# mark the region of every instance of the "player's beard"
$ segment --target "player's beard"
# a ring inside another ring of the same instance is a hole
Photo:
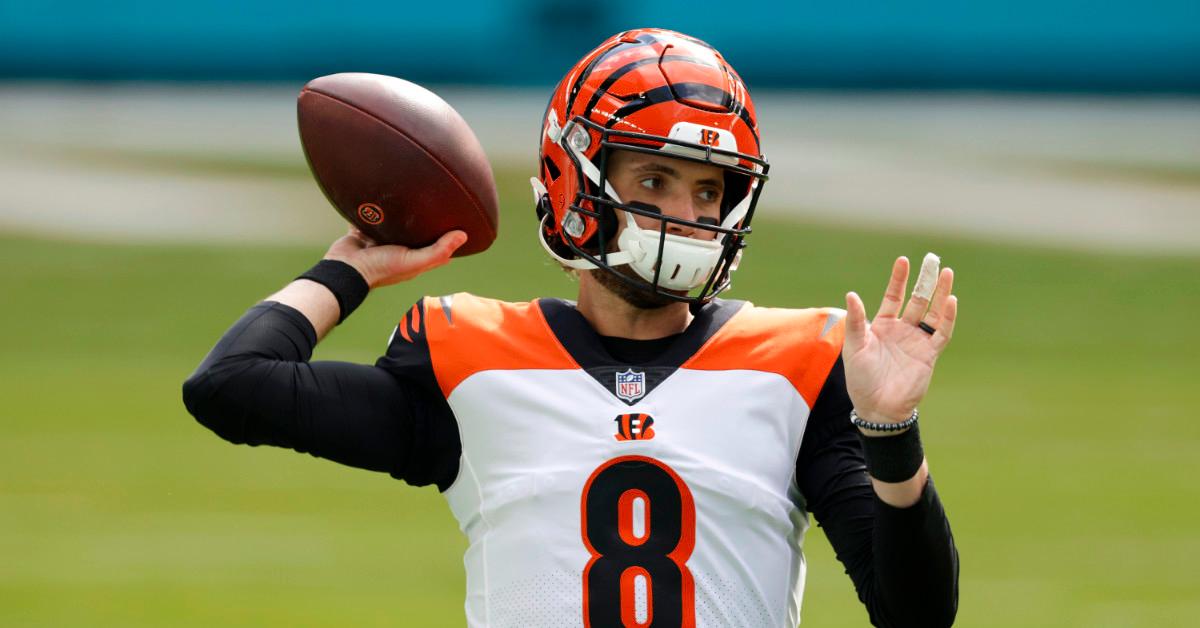
[[[611,267],[611,270],[597,269],[591,271],[595,280],[602,286],[635,308],[647,310],[659,309],[679,302],[666,296],[654,293],[647,289],[638,288],[617,277],[612,273],[617,273],[639,283],[645,282],[627,264]]]

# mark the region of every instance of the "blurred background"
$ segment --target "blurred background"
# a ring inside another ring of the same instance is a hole
[[[925,2],[915,6],[870,0],[838,4],[522,0],[438,4],[233,2],[0,2],[0,326],[8,332],[0,354],[0,625],[366,625],[455,626],[463,624],[463,539],[438,492],[284,451],[229,446],[192,421],[180,403],[180,385],[225,328],[246,309],[310,266],[346,228],[308,175],[295,130],[295,96],[307,79],[337,71],[393,74],[433,88],[465,116],[492,158],[502,203],[501,235],[493,249],[377,294],[319,347],[315,358],[373,362],[402,312],[419,296],[464,290],[515,300],[574,294],[574,286],[537,248],[527,178],[535,172],[538,126],[549,90],[574,61],[612,33],[642,25],[678,29],[716,45],[752,87],[772,169],[749,250],[729,297],[782,306],[839,305],[850,288],[876,306],[893,257],[936,251],[956,272],[962,319],[922,412],[927,451],[962,554],[961,626],[1190,626],[1200,612],[1200,491],[1197,487],[1200,276],[1200,3],[1190,0]],[[810,563],[803,623],[815,626],[866,626],[866,615],[818,527],[805,542]]]

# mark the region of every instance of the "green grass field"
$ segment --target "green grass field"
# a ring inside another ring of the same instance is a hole
[[[181,405],[180,385],[224,329],[245,310],[317,260],[324,248],[83,244],[0,236],[2,322],[0,481],[0,626],[60,626],[463,625],[463,539],[438,493],[286,451],[230,446],[194,422]],[[922,414],[927,451],[962,554],[960,626],[1185,626],[1200,615],[1200,494],[1195,475],[1200,441],[1197,366],[1200,259],[1117,256],[1004,246],[942,237],[864,232],[761,220],[730,297],[779,306],[841,305],[844,290],[856,289],[875,307],[893,256],[937,251],[956,270],[961,316],[956,339],[941,362]],[[502,237],[493,250],[376,294],[318,349],[317,358],[373,362],[404,309],[419,296],[465,290],[507,299],[572,295],[572,282],[548,262],[532,239],[532,212],[523,205],[505,211]],[[804,616],[807,626],[861,626],[867,617],[818,529],[807,541],[810,564]],[[506,189],[501,198],[525,198]]]

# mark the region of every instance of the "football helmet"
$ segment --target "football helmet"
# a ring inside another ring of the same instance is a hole
[[[568,268],[604,270],[641,289],[679,301],[702,305],[730,286],[730,273],[737,267],[759,196],[767,179],[768,163],[761,153],[755,110],[744,82],[718,52],[705,42],[665,29],[637,29],[614,35],[579,61],[558,84],[548,104],[542,123],[539,177],[531,178],[539,222],[539,240],[551,256]],[[650,204],[624,202],[607,181],[606,165],[613,149],[666,155],[723,168],[725,183],[719,222],[686,220],[666,215]],[[671,223],[716,235],[710,240],[667,233]],[[641,229],[634,220],[635,213],[659,220],[658,228]],[[627,264],[634,274],[614,269]]]

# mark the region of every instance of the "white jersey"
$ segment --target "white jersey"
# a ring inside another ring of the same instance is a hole
[[[437,383],[457,420],[462,447],[458,476],[444,495],[470,544],[465,557],[467,580],[466,616],[470,626],[796,626],[806,570],[801,545],[808,520],[795,484],[797,458],[810,409],[839,354],[843,335],[841,309],[790,310],[758,308],[742,302],[717,301],[706,306],[662,358],[644,366],[619,363],[609,356],[586,321],[569,303],[551,299],[515,304],[462,294],[426,299],[408,315],[397,331],[427,357]]]

